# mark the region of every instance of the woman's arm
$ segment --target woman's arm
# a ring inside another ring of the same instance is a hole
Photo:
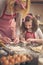
[[[16,33],[16,23],[14,19],[10,20],[13,21],[11,23],[11,27],[12,35],[12,39],[14,43],[19,43],[19,38]]]

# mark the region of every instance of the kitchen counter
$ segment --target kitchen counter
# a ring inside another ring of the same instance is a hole
[[[31,62],[25,62],[25,64],[24,64],[24,61],[23,64],[22,63],[20,65],[38,65],[38,63],[40,64],[38,60],[39,59],[40,53],[39,52],[36,52],[30,49],[30,48],[24,45],[22,45],[21,43],[14,46],[14,45],[5,45],[9,47],[12,46],[16,48],[13,51],[15,51],[16,54],[27,54],[27,55],[31,55],[33,57],[33,60]],[[16,50],[18,46],[18,50]],[[20,50],[21,49],[21,50]],[[19,51],[18,51],[19,50]]]

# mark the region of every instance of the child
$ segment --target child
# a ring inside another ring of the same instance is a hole
[[[23,35],[21,39],[21,42],[25,42],[25,41],[29,43],[34,42],[40,43],[43,42],[43,37],[42,39],[40,38],[36,38],[36,34],[35,33],[38,27],[36,18],[34,17],[32,18],[28,16],[26,16],[25,19],[25,21],[22,27],[23,31],[23,34],[21,35]]]

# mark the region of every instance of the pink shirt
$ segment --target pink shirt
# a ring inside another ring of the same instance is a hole
[[[14,20],[11,15],[3,14],[2,18],[1,16],[0,19],[0,33],[3,37],[6,36],[10,38],[10,39],[15,38],[16,33],[15,35],[16,28],[15,25],[16,27],[16,22]],[[15,16],[15,15],[14,14],[14,16]]]
[[[28,30],[25,34],[25,38],[26,40],[30,38],[35,38],[35,34],[32,32],[28,32]]]

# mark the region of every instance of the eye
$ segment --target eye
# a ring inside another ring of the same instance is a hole
[[[28,25],[31,26],[33,25]]]

